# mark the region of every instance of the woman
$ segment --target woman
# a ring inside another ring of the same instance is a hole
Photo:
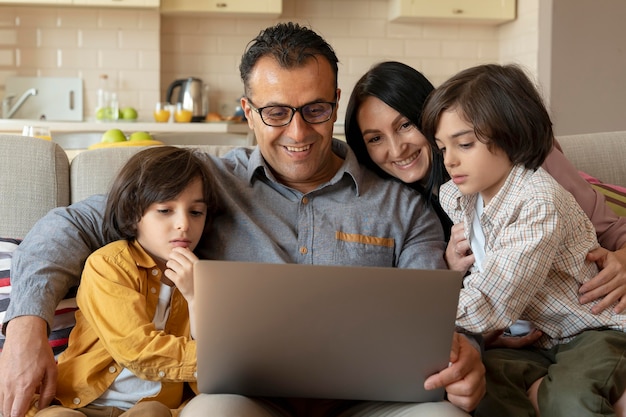
[[[427,97],[434,87],[422,74],[407,65],[397,62],[384,62],[373,68],[357,82],[349,101],[345,121],[345,129],[347,142],[355,153],[359,161],[383,177],[402,181],[426,197],[437,214],[443,226],[446,240],[449,240],[452,223],[439,204],[437,196],[439,186],[450,178],[439,158],[435,157],[426,139],[417,128],[421,123],[422,107]],[[359,114],[363,120],[372,121],[372,128],[361,129],[358,118]],[[390,151],[395,154],[388,158],[383,157],[388,145],[393,147],[397,144],[404,144],[401,149],[396,147]],[[389,136],[397,133],[399,141],[385,140],[385,136]]]
[[[437,197],[439,186],[449,179],[439,155],[433,153],[426,139],[419,129],[424,102],[434,87],[421,73],[409,66],[398,62],[389,61],[377,64],[361,77],[353,89],[347,108],[345,120],[346,141],[362,163],[383,177],[399,180],[428,197],[442,222],[444,229],[449,230],[451,222],[439,206]],[[594,224],[600,243],[603,247],[590,252],[588,260],[597,262],[602,270],[595,278],[581,287],[581,303],[587,303],[598,298],[605,297],[593,311],[597,313],[615,303],[614,311],[618,313],[626,310],[626,219],[616,215],[604,203],[604,198],[582,179],[576,170],[561,152],[558,143],[542,166],[565,188],[571,192]],[[454,225],[451,230],[446,259],[451,269],[466,271],[475,260],[469,250],[469,244],[464,237],[462,225]],[[530,334],[526,337],[507,342],[510,347],[531,343],[541,335]]]

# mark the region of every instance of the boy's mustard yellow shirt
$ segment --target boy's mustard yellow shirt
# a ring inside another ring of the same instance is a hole
[[[164,330],[157,330],[152,322],[158,302],[162,272],[138,243],[118,240],[93,253],[87,260],[77,295],[76,325],[70,335],[68,349],[59,356],[57,398],[65,407],[76,408],[84,407],[102,395],[123,369],[127,368],[140,378],[162,382],[161,392],[150,400],[158,400],[172,409],[178,408],[183,401],[183,387],[185,382],[191,382],[196,392],[196,343],[190,336],[188,305],[181,293],[175,288],[172,294],[170,313]]]

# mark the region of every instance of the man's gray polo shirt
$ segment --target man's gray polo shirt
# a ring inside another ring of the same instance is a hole
[[[361,166],[345,142],[334,140],[332,150],[345,161],[331,181],[305,194],[278,183],[262,157],[258,147],[253,149],[237,148],[220,159],[214,159],[228,214],[216,219],[212,233],[204,239],[201,256],[214,259],[315,264],[380,266],[429,269],[446,267],[443,257],[445,245],[441,224],[434,212],[424,204],[424,200],[415,191],[396,181],[381,179],[374,173]]]

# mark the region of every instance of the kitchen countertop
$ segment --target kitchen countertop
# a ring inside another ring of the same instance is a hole
[[[177,145],[225,145],[248,146],[255,144],[254,135],[246,123],[222,122],[174,123],[158,123],[151,121],[131,121],[101,122],[93,121],[76,122],[44,121],[28,119],[0,119],[0,133],[21,135],[24,125],[47,126],[51,132],[52,140],[60,145],[65,151],[71,161],[79,153],[88,149],[90,145],[100,142],[102,134],[108,129],[119,128],[127,136],[136,131],[145,131],[151,134],[154,138],[166,144]]]
[[[118,128],[125,132],[134,131],[161,132],[199,133],[203,132],[212,133],[233,133],[246,135],[250,132],[247,123],[219,122],[183,123],[160,123],[144,121],[128,121],[106,122],[87,121],[81,122],[64,122],[46,121],[22,119],[0,119],[0,132],[11,133],[17,132],[21,134],[24,125],[48,126],[54,136],[54,132],[103,132],[109,129]]]
[[[28,119],[0,119],[0,133],[21,135],[23,127],[27,125],[46,126],[50,128],[53,141],[61,145],[71,159],[94,143],[100,142],[102,133],[113,128],[118,128],[128,135],[136,131],[147,131],[156,139],[166,144],[179,145],[197,145],[201,144],[216,145],[250,146],[256,144],[256,140],[252,131],[245,122],[227,122],[173,123],[158,123],[151,121],[133,121],[99,122],[93,120],[80,122],[62,121],[44,121]],[[336,122],[334,126],[334,137],[345,141],[343,122]]]

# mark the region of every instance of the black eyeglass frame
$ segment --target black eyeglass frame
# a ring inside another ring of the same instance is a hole
[[[247,101],[253,111],[254,111],[259,115],[261,119],[264,124],[270,127],[281,127],[289,125],[293,119],[296,112],[300,113],[301,116],[304,121],[309,124],[319,124],[327,122],[331,119],[335,109],[337,105],[337,101],[331,102],[313,102],[305,104],[299,107],[293,107],[286,105],[274,105],[266,106],[258,108],[253,104],[250,98],[247,98]],[[304,114],[302,110],[308,106],[315,105],[317,104],[327,104],[331,106],[331,110],[327,119],[319,121],[312,122],[308,121]],[[263,116],[262,111],[268,108],[282,108],[291,110],[291,114],[289,118],[285,123],[274,125],[266,122]]]

